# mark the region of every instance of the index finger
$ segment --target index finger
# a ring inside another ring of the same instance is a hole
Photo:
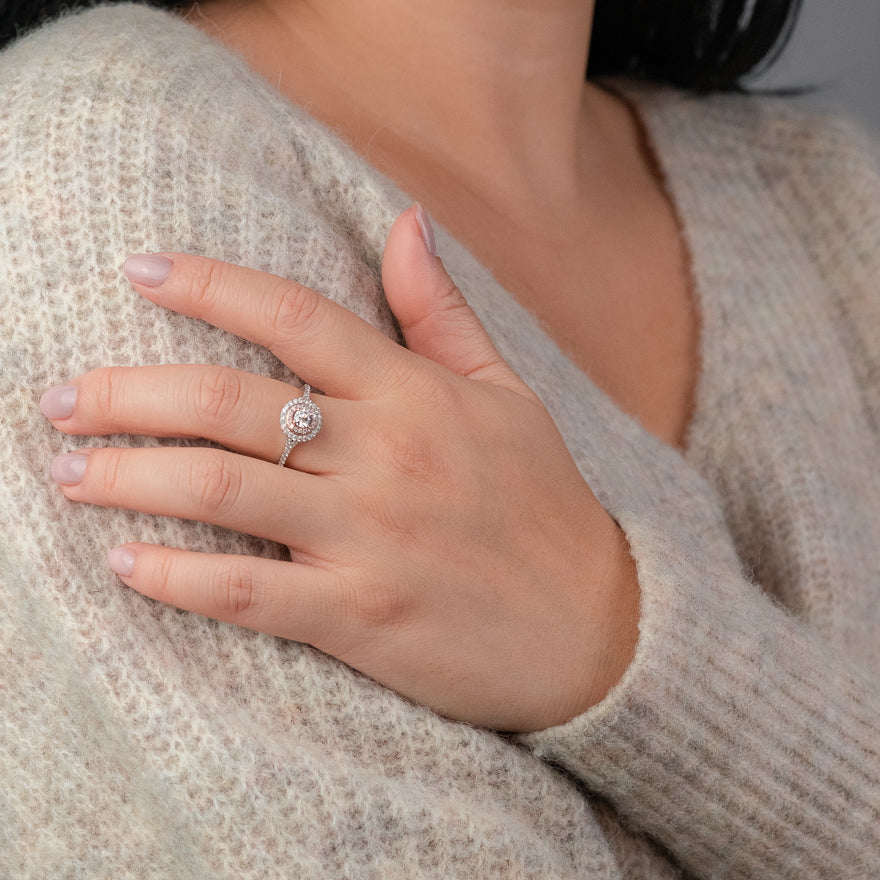
[[[159,305],[212,324],[267,348],[306,382],[337,398],[362,399],[378,396],[416,355],[401,347],[352,312],[303,285],[272,274],[188,253],[134,254],[125,261],[124,272],[140,294]]]

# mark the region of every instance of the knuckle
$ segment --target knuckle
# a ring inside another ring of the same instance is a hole
[[[209,426],[228,427],[230,422],[239,415],[243,394],[241,376],[232,368],[217,366],[206,367],[196,384],[194,405],[196,410]]]
[[[116,413],[122,394],[121,389],[127,369],[120,367],[112,367],[96,370],[91,374],[92,396],[97,418],[104,424],[114,424],[118,417]]]
[[[223,617],[230,616],[237,617],[255,609],[257,592],[255,588],[255,581],[252,573],[247,566],[235,561],[231,561],[223,565],[214,576],[211,590],[212,594],[211,599],[213,604]]]
[[[372,435],[368,440],[368,447],[372,452],[373,458],[394,475],[405,482],[431,486],[441,483],[448,475],[448,468],[441,443],[426,429],[419,427],[387,424],[381,425],[377,424],[370,427]]]
[[[458,309],[463,307],[469,311],[469,307],[463,294],[459,288],[448,276],[445,280],[444,286],[438,298],[438,305],[441,310],[448,311]]]
[[[410,625],[417,611],[415,602],[394,588],[387,580],[375,581],[366,579],[363,575],[353,577],[350,573],[325,593],[320,626],[313,634],[315,647],[356,665],[381,650],[388,637]]]
[[[160,553],[155,560],[151,577],[153,584],[153,595],[156,600],[167,603],[176,604],[176,598],[178,583],[177,570],[172,553]]]
[[[198,261],[197,266],[189,280],[187,294],[190,302],[199,315],[211,311],[213,305],[220,297],[228,284],[227,280],[228,272],[222,263],[211,260]]]
[[[187,477],[189,481],[188,491],[200,513],[212,519],[223,518],[235,507],[241,490],[241,474],[233,456],[218,450],[200,450],[200,454],[191,463]]]
[[[435,321],[438,312],[451,312],[462,306],[467,307],[467,303],[464,296],[458,287],[451,279],[447,277],[442,288],[432,300],[431,308],[427,309],[413,321],[409,325],[411,329],[419,329],[426,323]]]
[[[428,488],[446,484],[457,472],[454,438],[461,435],[462,425],[468,425],[466,409],[460,392],[453,383],[429,377],[428,383],[421,382],[415,396],[419,403],[412,407],[412,417],[406,420],[377,420],[366,427],[365,447],[377,462],[392,474],[409,483],[416,483]]]
[[[278,337],[286,338],[301,330],[304,325],[313,325],[319,315],[320,297],[309,288],[289,280],[279,279],[275,285],[275,289],[270,291],[265,301],[272,304],[268,322]]]
[[[98,464],[98,483],[97,488],[101,498],[112,499],[121,493],[124,488],[124,473],[123,454],[121,450],[109,448],[108,449],[96,450],[90,455],[89,469],[93,471],[94,465]]]
[[[385,581],[379,582],[370,581],[350,588],[345,595],[345,616],[349,622],[354,624],[355,630],[360,632],[378,629],[398,629],[411,617],[412,603],[404,593],[395,589]]]

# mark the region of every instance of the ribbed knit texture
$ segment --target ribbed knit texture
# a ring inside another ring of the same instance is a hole
[[[637,878],[860,878],[875,875],[880,859],[880,178],[867,137],[848,123],[811,117],[773,101],[735,96],[701,98],[621,79],[608,82],[632,101],[648,132],[682,222],[703,321],[697,409],[684,456],[659,442],[597,389],[460,245],[438,229],[439,253],[507,359],[549,406],[584,476],[629,538],[642,586],[641,636],[633,666],[605,702],[566,725],[511,740],[436,717],[313,649],[193,616],[145,599],[121,585],[105,566],[106,548],[135,539],[210,551],[282,555],[275,546],[216,528],[67,502],[48,477],[50,458],[83,442],[148,445],[158,441],[126,437],[84,442],[55,433],[36,407],[40,392],[99,365],[181,362],[222,363],[277,377],[288,375],[269,354],[210,327],[156,308],[132,292],[120,269],[129,252],[188,250],[293,277],[341,302],[393,337],[396,327],[380,292],[379,269],[385,235],[409,199],[227,51],[169,13],[122,4],[75,15],[24,38],[0,55],[0,519],[0,877],[5,878]]]

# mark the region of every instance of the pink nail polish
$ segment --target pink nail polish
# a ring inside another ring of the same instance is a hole
[[[156,287],[164,283],[170,273],[173,265],[171,261],[158,255],[146,254],[138,254],[127,257],[122,270],[131,281],[145,286]]]
[[[110,568],[118,575],[122,577],[128,577],[132,575],[135,562],[136,555],[133,550],[124,546],[112,548],[108,553],[108,563]]]
[[[53,461],[51,467],[51,476],[58,483],[69,486],[78,485],[81,481],[85,473],[88,456],[81,453],[72,453],[58,456]]]
[[[47,418],[55,420],[69,418],[73,413],[77,397],[77,386],[71,385],[62,385],[50,388],[42,396],[39,403],[41,411]]]
[[[420,203],[416,203],[416,218],[427,250],[430,256],[437,256],[437,251],[434,233],[432,223],[427,212]]]

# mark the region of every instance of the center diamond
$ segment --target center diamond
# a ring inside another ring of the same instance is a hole
[[[297,409],[293,414],[289,421],[291,429],[301,433],[307,433],[313,427],[315,420],[315,414],[309,410],[303,409]]]

